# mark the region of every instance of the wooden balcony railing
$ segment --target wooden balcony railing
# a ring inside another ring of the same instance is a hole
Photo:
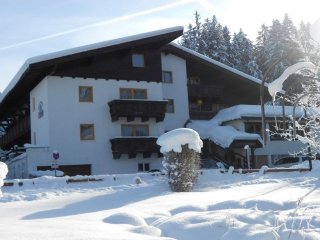
[[[189,97],[201,97],[214,98],[218,98],[222,96],[223,92],[223,86],[213,85],[204,85],[198,84],[200,85],[192,84],[188,84],[188,93]]]
[[[30,134],[30,116],[26,116],[11,127],[7,129],[5,134],[4,135],[0,137],[0,147],[4,149],[14,145],[19,145],[21,140],[22,141],[26,140],[22,137],[29,134]],[[29,139],[28,141],[24,141],[26,142],[30,141]]]
[[[117,100],[113,100],[108,103],[110,110],[110,114],[113,121],[117,121],[121,117],[126,117],[128,122],[132,121],[139,116],[143,122],[147,121],[151,118],[155,118],[157,122],[163,121],[165,116],[166,111],[167,101],[165,100],[161,100],[157,101],[153,100],[124,100],[121,99]]]
[[[162,155],[160,152],[160,146],[156,144],[157,138],[158,137],[118,137],[116,138],[110,139],[113,156],[114,159],[118,159],[120,158],[122,154],[128,154],[129,159],[130,158],[136,158],[137,154],[141,153],[145,159],[151,157],[151,154],[154,153],[158,154],[158,157],[161,157]]]

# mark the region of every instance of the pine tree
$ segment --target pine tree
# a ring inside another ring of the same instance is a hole
[[[234,34],[232,41],[231,50],[232,48],[232,61],[234,68],[235,68],[243,72],[259,78],[261,77],[261,71],[259,70],[259,66],[256,64],[254,56],[254,52],[253,43],[249,40],[244,32],[240,29],[240,31],[239,32]]]
[[[261,30],[258,32],[258,36],[256,39],[256,44],[254,48],[254,55],[257,63],[262,73],[266,72],[267,68],[267,63],[268,55],[266,47],[267,43],[267,40],[269,36],[269,27],[264,24],[261,26]]]
[[[230,61],[231,55],[231,38],[229,28],[226,26],[224,26],[222,32],[223,32],[223,36],[226,48],[227,49],[226,53],[228,61],[224,63],[230,66],[232,66],[231,59]]]
[[[218,22],[214,14],[211,20],[207,19],[206,19],[204,25],[203,23],[203,27],[201,35],[201,41],[203,42],[202,46],[204,46],[203,54],[204,54],[220,62],[228,64],[230,62],[229,61],[225,39],[223,34],[223,30],[222,26]]]
[[[197,11],[195,13],[195,26],[194,26],[191,24],[188,25],[188,30],[183,33],[182,39],[180,43],[183,46],[192,50],[202,53],[202,51],[201,49],[203,48],[201,44],[202,44],[200,40],[201,32],[202,25],[200,21],[201,18]]]
[[[297,38],[297,31],[295,27],[290,19],[287,14],[286,14],[282,23],[278,20],[274,20],[270,28],[266,42],[265,48],[267,55],[266,61],[265,65],[263,69],[264,70],[263,74],[267,81],[271,81],[275,79],[281,75],[286,68],[296,63],[302,59],[302,54]]]
[[[317,65],[319,65],[318,64],[320,60],[320,50],[318,44],[312,39],[310,31],[310,27],[311,27],[310,23],[306,23],[306,25],[303,21],[300,23],[300,27],[298,33],[299,41],[303,54],[305,57],[305,61],[310,61]]]

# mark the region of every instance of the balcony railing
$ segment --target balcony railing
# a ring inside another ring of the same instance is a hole
[[[222,96],[223,92],[223,86],[213,85],[204,85],[198,84],[200,85],[194,84],[188,84],[188,93],[189,97],[203,97],[214,98],[218,98]]]
[[[10,147],[8,146],[19,145],[20,143],[20,141],[24,141],[25,139],[22,137],[29,134],[28,133],[30,132],[30,116],[26,116],[14,125],[8,129],[7,130],[5,134],[0,137],[0,147],[5,148],[3,149]]]
[[[213,118],[217,113],[219,111],[206,111],[194,110],[190,109],[190,118],[194,120],[209,120]]]
[[[153,100],[128,100],[120,99],[118,100],[113,100],[108,103],[110,110],[110,114],[113,121],[117,121],[121,117],[126,117],[128,122],[133,121],[134,119],[140,117],[143,122],[147,121],[151,118],[155,118],[157,122],[163,121],[165,116],[166,111],[167,101],[165,100],[161,100],[157,101]]]
[[[139,153],[143,155],[143,158],[150,158],[152,153],[156,153],[160,158],[162,155],[160,152],[160,146],[156,144],[157,138],[158,137],[120,137],[116,138],[110,139],[113,156],[114,159],[118,159],[120,158],[122,154],[128,154],[128,158],[136,158],[137,154]]]

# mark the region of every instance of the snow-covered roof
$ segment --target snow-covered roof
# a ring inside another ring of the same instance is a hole
[[[201,140],[199,135],[195,130],[188,128],[178,128],[163,134],[158,138],[157,143],[157,144],[161,146],[161,150],[160,148],[161,153],[164,153],[169,152],[173,150],[175,152],[180,152],[182,151],[182,147],[180,146],[188,144],[189,148],[194,150],[197,152],[201,152],[201,149],[203,145],[202,140]]]
[[[258,84],[261,84],[262,82],[261,80],[247,74],[229,66],[220,62],[210,58],[197,52],[182,46],[172,42],[168,45],[171,45],[181,50],[204,60],[210,63],[220,67],[228,71],[243,77],[249,80]],[[265,85],[267,86],[267,82]]]
[[[92,44],[73,48],[51,53],[38,56],[27,59],[8,85],[4,91],[0,95],[0,103],[12,88],[13,89],[25,72],[29,67],[30,64],[32,64],[49,60],[71,55],[89,51],[101,48],[108,47],[125,43],[153,37],[178,31],[183,31],[183,26],[176,26],[178,27],[173,27],[154,31],[135,35],[106,41]]]
[[[236,140],[256,140],[261,142],[262,144],[262,140],[259,134],[249,133],[248,133],[241,131],[236,130],[234,127],[230,126],[221,126],[213,125],[210,121],[198,120],[193,120],[192,122],[188,124],[188,127],[197,131],[202,139],[209,139],[218,145],[224,148],[230,147],[231,144]]]
[[[218,145],[224,148],[229,147],[233,141],[238,140],[256,140],[262,142],[260,135],[256,134],[243,132],[238,130],[231,126],[220,126],[225,122],[243,118],[257,118],[261,117],[261,105],[237,105],[219,111],[211,120],[193,120],[186,126],[198,132],[202,139],[210,139]],[[265,113],[266,117],[283,117],[282,106],[265,106]],[[285,113],[287,117],[291,115],[293,111],[293,107],[289,106],[285,106]],[[304,114],[301,109],[297,108],[296,111],[296,116],[299,117]]]
[[[225,122],[238,119],[245,118],[257,118],[261,117],[261,106],[259,105],[238,105],[220,110],[215,117],[214,117],[210,120],[213,125],[220,125]],[[265,106],[265,115],[267,118],[278,117],[282,117],[283,115],[282,106],[271,106],[267,105],[269,106]],[[293,107],[291,106],[285,106],[285,114],[287,117],[292,116],[293,112]],[[303,115],[304,114],[302,110],[300,108],[296,108],[296,109],[295,113],[298,117]]]

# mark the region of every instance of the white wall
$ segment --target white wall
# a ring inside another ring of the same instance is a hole
[[[187,85],[187,78],[186,61],[183,59],[171,54],[167,54],[161,53],[162,71],[172,71],[173,83],[162,83],[163,98],[174,99],[174,103],[175,111],[174,113],[166,113],[165,120],[164,119],[165,130],[172,130],[176,128],[181,128],[189,118],[188,94]]]
[[[8,167],[8,171],[9,169],[7,176],[5,177],[9,179],[22,178],[27,178],[29,177],[28,168],[27,170],[28,166],[27,156],[26,154],[22,154],[12,159],[7,162]]]
[[[43,145],[49,145],[49,115],[50,113],[48,105],[48,81],[46,80],[42,80],[30,93],[30,108],[31,130],[31,144],[36,144],[40,143]],[[40,101],[41,102],[43,103],[43,107],[44,115],[40,118],[39,119],[38,113],[39,113],[38,109]],[[33,102],[35,99],[35,106],[33,106]]]
[[[37,100],[41,95],[46,95],[45,104],[47,111],[44,115],[48,117],[39,120],[32,117],[32,129],[40,136],[44,135],[46,137],[37,138],[37,144],[44,145],[49,145],[49,154],[54,150],[60,151],[59,165],[92,164],[92,174],[115,173],[123,173],[136,172],[138,169],[138,163],[150,163],[150,168],[161,168],[161,163],[162,159],[153,154],[151,158],[144,159],[139,155],[134,159],[128,159],[124,154],[121,159],[113,160],[110,139],[121,135],[121,123],[132,124],[148,124],[150,136],[160,136],[164,131],[163,122],[156,123],[152,118],[147,122],[141,122],[139,118],[132,122],[128,123],[125,118],[120,118],[118,121],[112,122],[107,103],[112,100],[121,98],[119,88],[142,88],[147,89],[148,100],[162,100],[162,83],[129,81],[123,80],[117,81],[115,80],[71,78],[67,77],[62,78],[50,76],[44,79],[34,90],[41,89],[46,93],[33,91],[31,95],[35,95]],[[89,141],[80,141],[80,124],[95,124],[95,140]],[[85,103],[79,102],[78,89],[79,86],[93,86],[93,102]],[[38,126],[41,120],[45,120],[49,130],[41,132],[43,129]],[[42,156],[43,160],[37,160],[35,161],[51,165],[48,157]]]

